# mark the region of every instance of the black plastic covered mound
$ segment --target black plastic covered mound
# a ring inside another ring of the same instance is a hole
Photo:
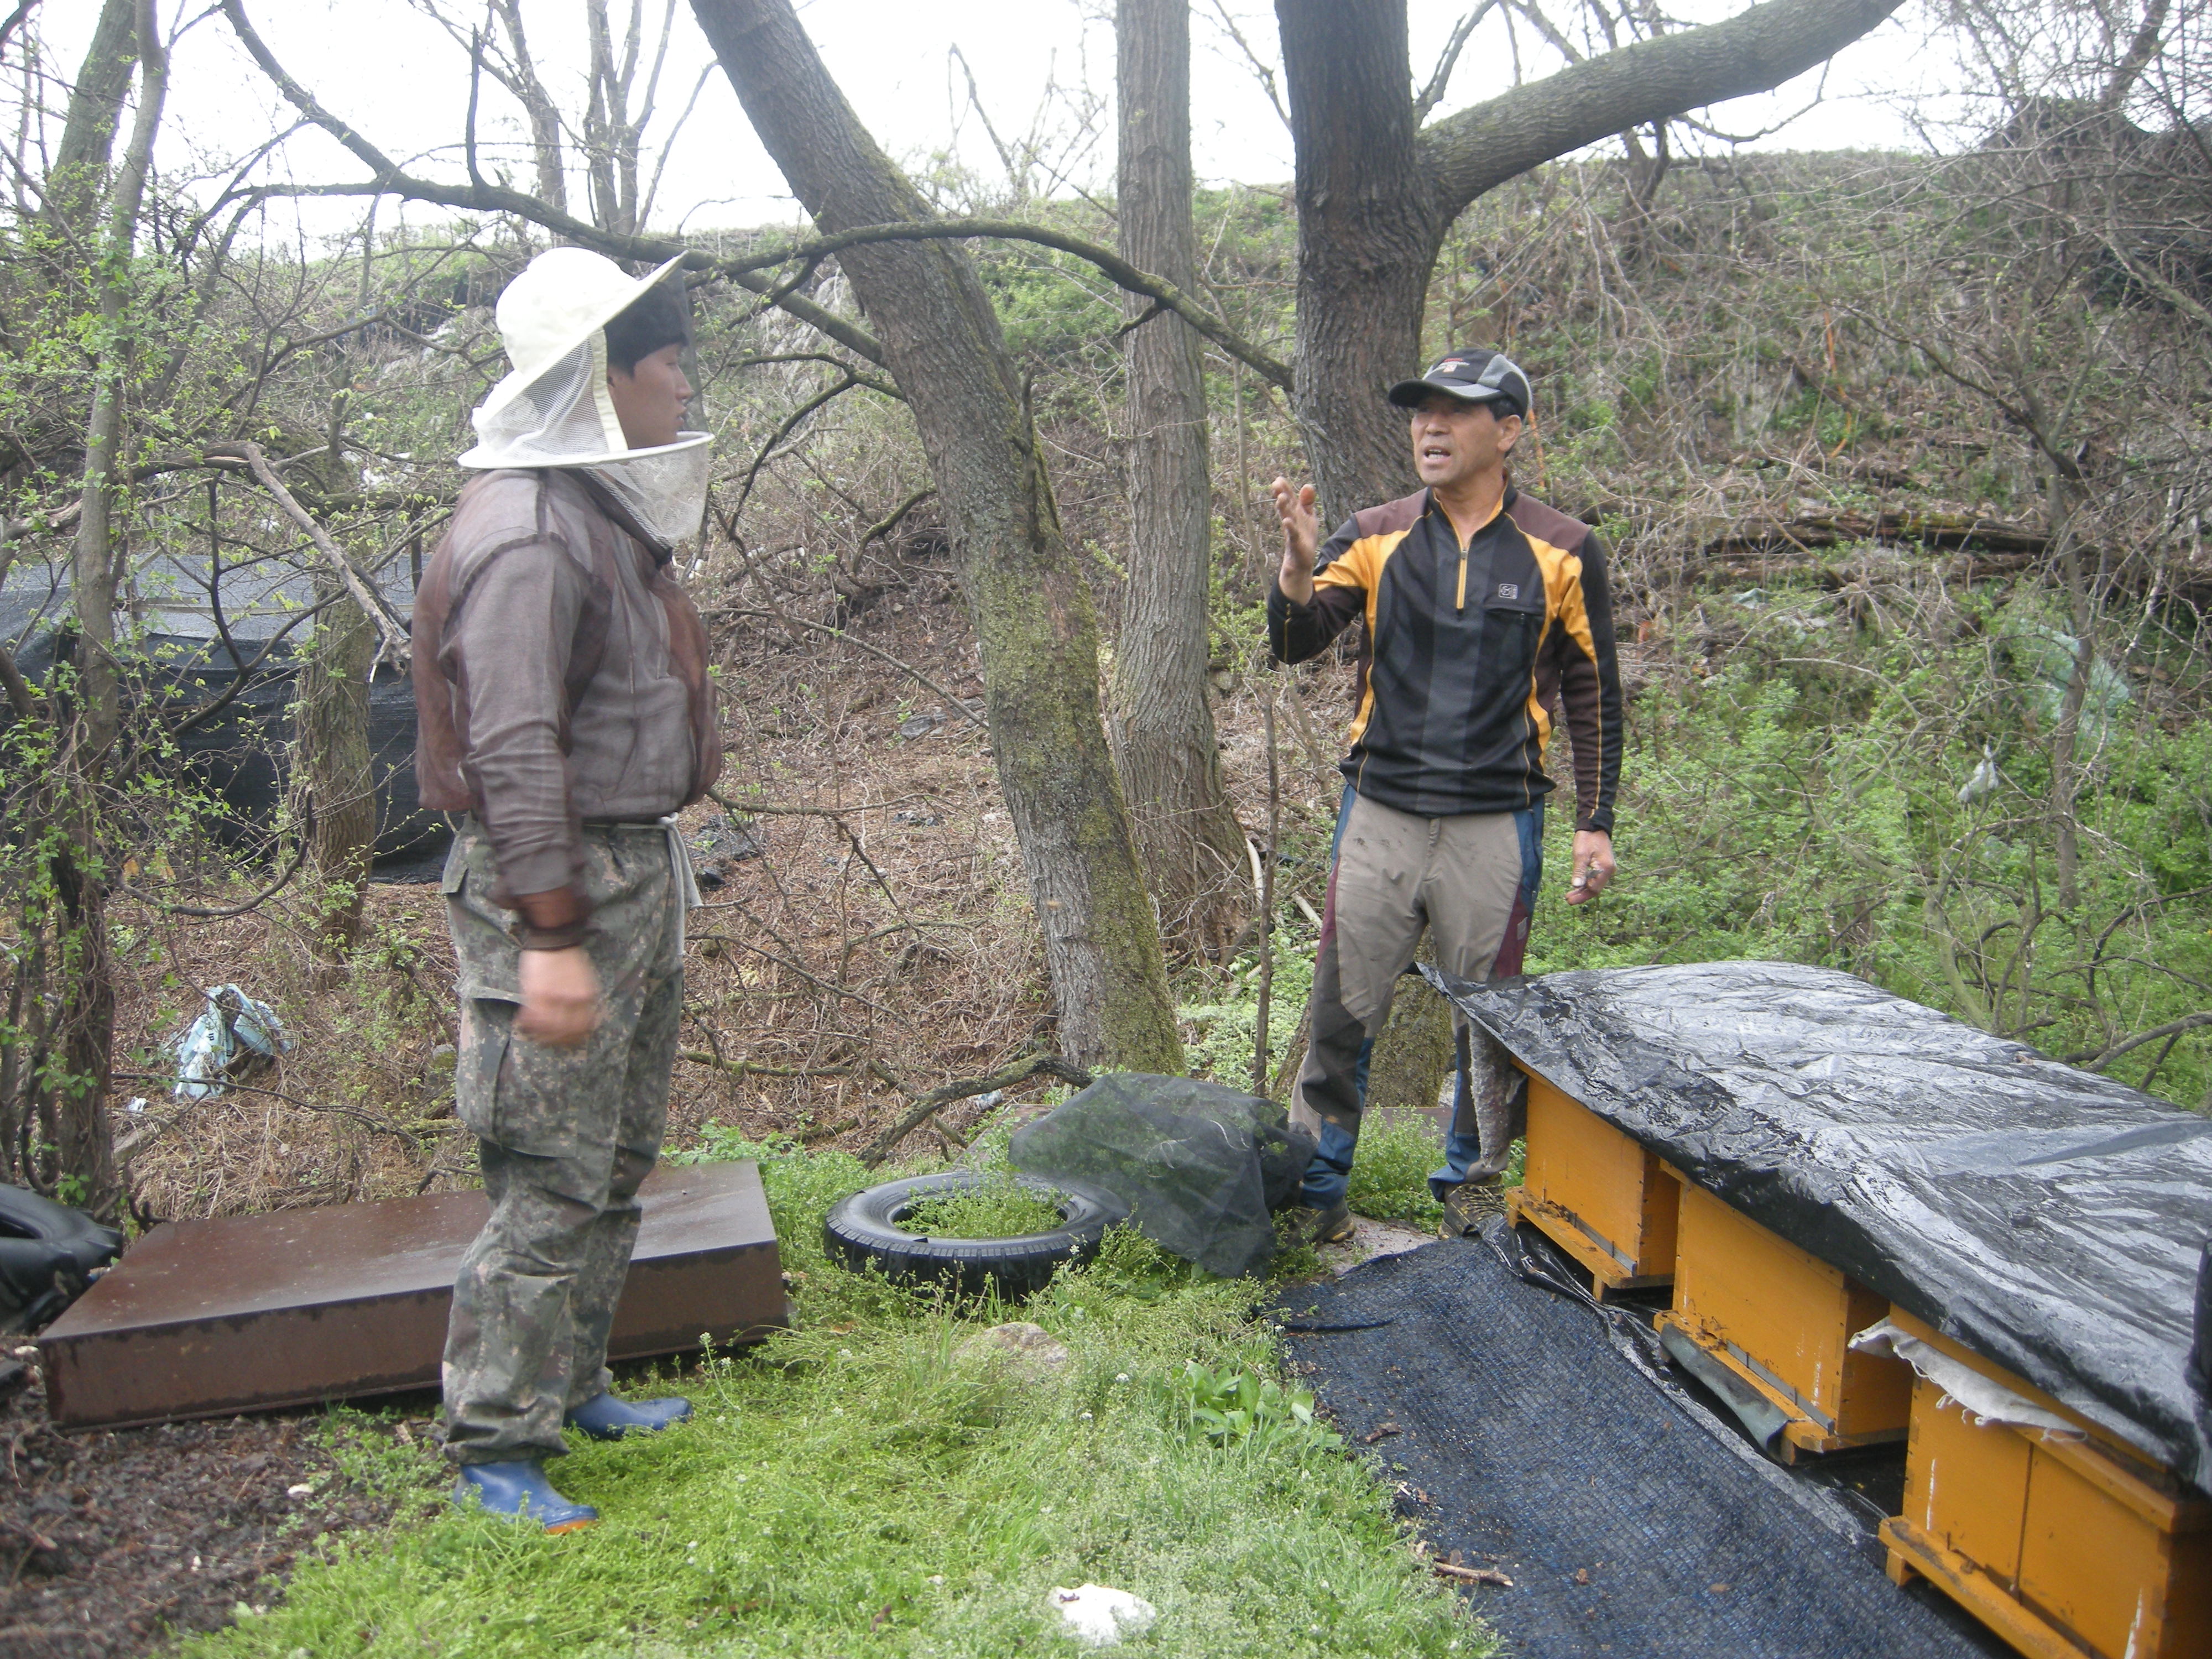
[[[1727,962],[1644,969],[1578,971],[1485,985],[1437,981],[1458,1006],[1528,1066],[1741,1212],[2212,1491],[2212,1406],[2191,1370],[2203,1249],[2212,1237],[2212,1123],[2112,1079],[2069,1066],[1838,971],[1778,962]]]
[[[1009,1159],[1018,1170],[1053,1179],[1092,1182],[1117,1194],[1131,1207],[1133,1225],[1164,1249],[1214,1273],[1231,1277],[1256,1271],[1270,1259],[1276,1243],[1272,1212],[1291,1203],[1315,1147],[1310,1133],[1291,1126],[1280,1104],[1226,1087],[1187,1078],[1130,1073],[1105,1075],[1047,1115],[1018,1130],[1010,1142]]]
[[[1294,1359],[1354,1445],[1371,1445],[1437,1555],[1504,1571],[1512,1588],[1471,1587],[1472,1607],[1504,1637],[1511,1659],[1990,1659],[2011,1651],[1921,1583],[1902,1591],[1887,1580],[1864,1518],[1852,1518],[1831,1492],[1806,1487],[1717,1425],[1686,1412],[1613,1347],[1602,1318],[1586,1306],[1516,1277],[1487,1242],[1446,1241],[1367,1264],[1328,1285],[1297,1291],[1284,1304]]]
[[[292,739],[289,709],[295,691],[296,657],[288,646],[280,646],[261,664],[244,692],[229,701],[216,717],[184,731],[176,740],[176,754],[185,768],[220,799],[230,816],[230,840],[252,840],[273,827],[286,787],[284,764]],[[446,816],[421,807],[413,767],[416,721],[412,682],[406,675],[385,664],[370,681],[368,741],[378,816],[372,875],[378,881],[420,884],[437,880],[453,833]],[[214,642],[175,635],[153,635],[140,643],[158,666],[156,689],[180,711],[208,706],[231,691],[237,671],[222,648]],[[19,668],[35,684],[52,670],[56,636],[51,630],[35,635],[17,654]],[[255,665],[261,642],[245,639],[239,647],[242,660]],[[0,701],[0,726],[12,719],[12,712]]]

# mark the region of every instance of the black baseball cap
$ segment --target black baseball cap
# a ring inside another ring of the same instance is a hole
[[[1389,402],[1403,408],[1418,408],[1429,395],[1440,392],[1468,403],[1492,403],[1494,415],[1526,415],[1533,402],[1529,383],[1523,371],[1503,353],[1486,349],[1465,349],[1449,351],[1418,379],[1401,381],[1389,389]]]

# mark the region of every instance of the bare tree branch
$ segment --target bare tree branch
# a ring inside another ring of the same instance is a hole
[[[283,510],[301,527],[379,631],[381,641],[380,657],[405,670],[411,659],[411,647],[406,626],[378,591],[361,575],[353,562],[286,489],[258,446],[249,442],[236,447],[257,481],[273,495]]]
[[[350,125],[325,108],[282,68],[246,20],[241,0],[220,0],[223,13],[264,71],[298,109],[382,176],[365,185],[254,187],[254,193],[269,196],[391,194],[462,210],[511,213],[612,257],[654,262],[683,256],[685,269],[725,276],[757,293],[775,295],[776,304],[874,363],[884,363],[881,344],[858,326],[793,294],[781,292],[761,271],[796,260],[819,259],[846,247],[878,242],[991,238],[1032,242],[1082,258],[1126,290],[1155,300],[1276,386],[1288,392],[1293,385],[1290,368],[1237,334],[1206,307],[1172,283],[1136,269],[1109,249],[1061,231],[1015,221],[972,218],[863,226],[777,252],[726,259],[664,239],[609,232],[555,211],[539,200],[501,186],[446,186],[410,176]]]
[[[1468,37],[1498,0],[1483,0],[1481,4],[1455,24],[1431,78],[1414,102],[1413,118],[1417,125],[1425,119],[1444,96],[1451,76]]]
[[[1592,58],[1439,121],[1422,132],[1420,159],[1448,218],[1488,190],[1547,161],[1631,128],[1775,87],[1827,58],[1892,15],[1900,0],[1763,0],[1730,20],[1647,40]]]

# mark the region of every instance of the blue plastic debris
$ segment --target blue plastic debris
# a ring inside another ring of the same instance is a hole
[[[199,1099],[221,1092],[228,1081],[241,1078],[257,1064],[275,1059],[295,1046],[270,1006],[250,997],[236,984],[225,984],[206,990],[206,1007],[177,1041],[178,1066],[173,1093],[179,1099]]]

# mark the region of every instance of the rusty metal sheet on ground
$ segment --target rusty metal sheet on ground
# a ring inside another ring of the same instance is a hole
[[[39,1340],[52,1419],[61,1427],[115,1427],[355,1398],[436,1385],[452,1288],[462,1255],[486,1218],[484,1194],[471,1191],[241,1218],[167,1223],[149,1232]],[[746,1162],[661,1167],[642,1186],[643,1221],[610,1340],[610,1358],[619,1360],[687,1352],[706,1336],[718,1346],[756,1340],[787,1322],[780,1260],[757,1164]]]

